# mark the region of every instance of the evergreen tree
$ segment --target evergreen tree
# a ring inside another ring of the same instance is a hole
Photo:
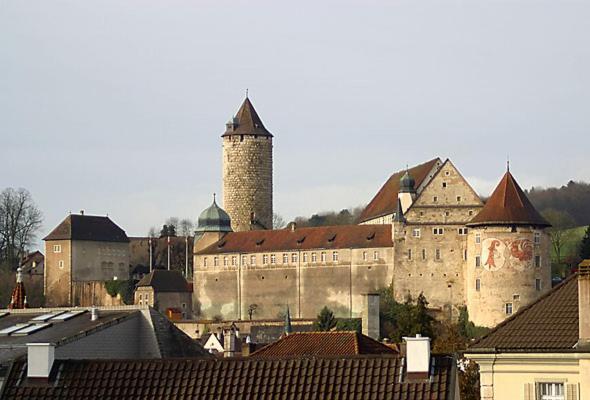
[[[586,230],[585,234],[581,241],[579,255],[582,260],[586,259],[590,259],[590,226],[588,226]]]
[[[433,326],[434,318],[430,315],[428,313],[427,307],[429,303],[421,292],[417,299],[415,311],[416,328],[417,332],[414,333],[419,333],[423,336],[426,336],[432,338],[434,337],[434,330]]]
[[[316,330],[321,331],[329,331],[333,329],[336,325],[337,321],[332,311],[326,306],[320,311],[320,313],[317,317],[316,323],[315,324]]]

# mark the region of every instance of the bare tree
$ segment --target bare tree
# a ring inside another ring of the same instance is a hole
[[[550,222],[552,226],[548,231],[550,236],[553,252],[555,259],[555,265],[556,269],[561,270],[564,256],[565,256],[564,251],[570,244],[573,240],[570,228],[571,228],[576,224],[571,215],[564,211],[560,211],[553,209],[547,209],[541,214]]]
[[[281,215],[274,213],[273,212],[272,221],[273,229],[280,229],[286,226],[286,222]]]
[[[179,234],[182,236],[191,236],[193,232],[194,228],[194,224],[193,223],[190,219],[185,218],[181,220],[180,220],[177,232]]]
[[[43,218],[41,212],[35,204],[29,192],[25,189],[6,188],[0,194],[0,261],[6,262],[11,269],[17,268],[20,258],[25,255],[27,248],[32,245],[37,233],[41,226]]]
[[[170,228],[170,227],[174,227],[174,231],[177,232],[179,227],[179,218],[177,217],[171,217],[166,220],[165,224]]]
[[[159,235],[155,227],[151,226],[148,232],[148,237],[152,238],[156,238]]]

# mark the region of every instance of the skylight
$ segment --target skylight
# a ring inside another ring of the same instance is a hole
[[[0,318],[4,317],[5,316],[9,315],[9,312],[0,312]]]
[[[25,336],[46,328],[52,325],[51,323],[42,323],[40,324],[34,324],[16,331],[11,334],[13,336]]]
[[[61,321],[66,321],[74,317],[84,313],[87,311],[85,310],[80,310],[76,311],[70,311],[63,313],[60,314],[51,318],[52,319],[49,320],[58,322]]]
[[[31,326],[33,324],[27,323],[20,323],[22,324],[17,324],[0,330],[0,336],[7,336],[14,332],[27,327]]]
[[[44,322],[52,318],[62,314],[66,313],[66,311],[61,311],[57,312],[54,312],[41,315],[38,316],[31,319],[31,321],[36,322]]]

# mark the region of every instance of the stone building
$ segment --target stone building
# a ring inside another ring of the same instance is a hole
[[[204,318],[246,319],[252,307],[256,308],[256,318],[276,318],[288,305],[296,318],[314,318],[322,307],[329,306],[339,317],[359,317],[361,312],[363,294],[391,286],[397,302],[424,294],[438,318],[456,318],[461,307],[467,306],[472,320],[479,325],[492,326],[536,299],[550,288],[550,242],[545,230],[549,225],[536,211],[508,170],[486,205],[451,161],[438,158],[393,174],[364,209],[356,225],[309,228],[298,228],[294,223],[282,230],[253,230],[252,219],[244,219],[256,204],[255,215],[272,216],[272,177],[260,171],[272,171],[271,135],[264,129],[248,98],[224,136],[224,203],[227,213],[215,203],[201,214],[194,247],[194,312]],[[227,173],[228,163],[239,160],[241,166]],[[247,147],[247,136],[259,146]],[[230,197],[245,192],[244,198]],[[244,149],[245,155],[239,159],[240,149]]]
[[[70,214],[48,235],[44,239],[45,245],[44,293],[46,298],[46,306],[80,306],[102,305],[106,294],[104,287],[104,282],[116,279],[126,281],[129,277],[129,239],[123,230],[107,217],[86,215],[82,214]]]
[[[273,194],[272,187],[272,142],[273,136],[264,126],[250,100],[246,98],[236,115],[226,125],[226,130],[223,134],[223,206],[231,218],[233,231],[245,231],[255,229],[272,229]]]
[[[134,297],[134,303],[140,305],[148,305],[155,308],[161,313],[165,315],[169,315],[171,310],[175,314],[179,314],[182,319],[192,318],[192,292],[188,283],[179,271],[170,270],[155,270],[145,276],[138,282]]]

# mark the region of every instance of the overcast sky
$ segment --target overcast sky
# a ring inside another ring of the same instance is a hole
[[[508,154],[512,171],[523,187],[565,184],[569,179],[590,181],[588,158],[590,139],[590,1],[325,1],[298,2],[217,1],[48,1],[0,0],[0,159],[5,171],[0,176],[0,187],[27,187],[45,216],[44,235],[72,211],[108,215],[131,235],[145,235],[150,226],[160,226],[168,216],[195,218],[211,202],[212,193],[221,191],[221,133],[243,100],[245,88],[274,140],[275,210],[286,218],[366,204],[393,171],[436,157],[450,158],[479,193],[487,196],[503,174]]]

